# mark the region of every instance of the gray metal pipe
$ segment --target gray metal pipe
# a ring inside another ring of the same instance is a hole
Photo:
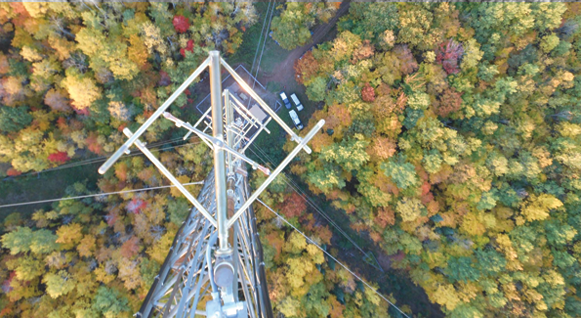
[[[223,148],[219,147],[213,147],[214,157],[215,185],[216,205],[216,217],[218,225],[219,251],[225,251],[229,250],[228,238],[229,232],[226,226],[227,218],[227,197],[225,156]],[[221,74],[220,51],[211,51],[210,54],[210,92],[212,112],[212,129],[213,137],[224,143],[223,115],[222,96]]]
[[[209,279],[213,292],[214,293],[218,293],[219,291],[214,279],[213,265],[211,255],[211,250],[213,245],[214,245],[217,238],[217,232],[214,232],[209,238],[205,256],[206,256],[206,261],[208,269]]]
[[[234,148],[234,134],[231,126],[234,119],[233,108],[230,104],[230,93],[228,89],[225,89],[223,95],[226,114],[226,125],[227,129],[226,136],[227,145],[231,148]],[[227,156],[228,171],[227,173],[229,176],[234,174],[233,163],[233,157],[231,153],[228,153]]]

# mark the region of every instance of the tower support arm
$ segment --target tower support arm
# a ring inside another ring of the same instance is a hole
[[[285,159],[280,164],[262,184],[246,201],[231,218],[227,221],[227,226],[229,229],[244,212],[258,197],[266,188],[290,162],[291,162],[301,149],[303,149],[306,145],[323,126],[326,120],[321,119],[301,141]]]
[[[209,220],[211,224],[217,227],[217,223],[213,216],[209,213],[195,197],[188,191],[183,186],[163,165],[147,148],[142,142],[136,139],[134,144],[136,145],[138,149],[142,151],[146,156],[180,191],[195,207],[201,214]],[[125,135],[131,138],[132,133],[127,127],[123,131]]]
[[[136,141],[158,117],[162,115],[165,111],[175,100],[206,68],[210,62],[210,58],[207,58],[188,78],[155,112],[148,118],[144,124],[140,126],[132,136],[98,169],[99,174],[104,174]]]

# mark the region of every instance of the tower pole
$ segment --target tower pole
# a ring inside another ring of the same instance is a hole
[[[216,218],[218,226],[219,252],[223,253],[227,253],[230,249],[228,242],[228,229],[226,225],[227,221],[227,198],[226,175],[225,156],[223,148],[219,147],[214,147],[215,194],[216,196]],[[210,57],[209,73],[210,71],[210,89],[212,113],[212,129],[213,137],[224,143],[223,113],[222,100],[220,51],[212,51],[209,53]]]

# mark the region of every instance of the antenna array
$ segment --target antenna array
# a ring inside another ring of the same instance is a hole
[[[324,126],[324,120],[319,121],[304,138],[299,137],[221,57],[218,51],[211,51],[208,57],[192,74],[156,111],[148,120],[133,133],[127,127],[124,132],[128,139],[98,170],[104,174],[130,147],[135,146],[176,186],[193,205],[193,209],[179,230],[164,262],[137,316],[142,317],[186,317],[203,316],[217,318],[269,318],[273,316],[268,294],[262,256],[262,248],[258,235],[252,204],[265,189],[301,150],[311,153],[307,143]],[[167,120],[188,131],[184,139],[194,133],[213,150],[214,166],[197,198],[190,193],[138,138],[162,115]],[[290,136],[298,144],[273,172],[247,157],[244,152],[262,130],[270,133],[265,126],[273,118]],[[210,74],[211,108],[193,125],[174,116],[166,111],[173,102],[207,67]],[[237,97],[228,90],[221,90],[221,67],[227,70],[240,87],[253,98],[261,109],[271,117],[267,120],[260,119],[243,105]],[[252,194],[247,185],[247,165],[264,173],[268,177]]]

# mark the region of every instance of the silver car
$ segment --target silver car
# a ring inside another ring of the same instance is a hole
[[[299,118],[295,110],[291,110],[290,109],[289,114],[293,122],[297,129],[302,130],[304,127]]]
[[[296,106],[298,111],[302,111],[304,108],[297,96],[293,93],[292,95],[291,93],[291,98]]]

